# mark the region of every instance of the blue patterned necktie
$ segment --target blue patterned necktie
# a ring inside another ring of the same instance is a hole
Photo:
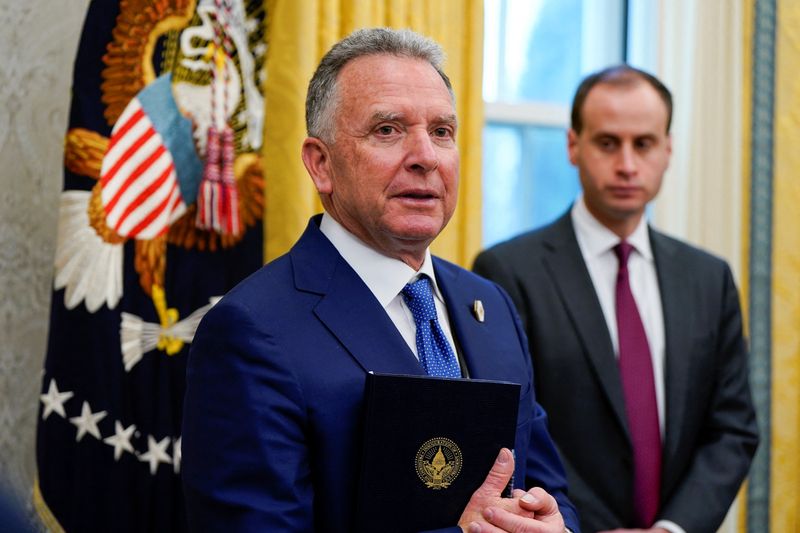
[[[416,326],[416,343],[419,360],[428,375],[444,377],[461,377],[460,367],[452,348],[445,336],[437,317],[430,280],[427,276],[421,276],[417,281],[406,285],[402,291],[405,302],[413,315]]]

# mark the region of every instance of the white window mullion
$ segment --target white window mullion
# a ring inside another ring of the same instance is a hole
[[[484,105],[485,119],[487,123],[495,123],[552,127],[569,127],[569,106],[545,102],[534,102],[512,104],[492,102],[486,102]]]

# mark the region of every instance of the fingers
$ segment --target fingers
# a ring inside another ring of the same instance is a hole
[[[524,495],[520,497],[520,507],[526,510],[535,512],[536,516],[542,516],[551,515],[559,513],[558,505],[555,499],[544,490],[538,487],[534,487]]]
[[[484,523],[473,522],[464,529],[465,533],[506,533],[509,531],[518,531],[516,530],[507,530],[496,526],[490,523],[482,522]]]
[[[506,448],[502,448],[497,457],[483,484],[478,488],[476,492],[486,496],[498,497],[504,490],[512,476],[514,471],[514,462],[512,453]]]
[[[504,499],[501,495],[512,475],[514,470],[514,461],[512,453],[504,447],[499,453],[493,465],[483,483],[473,494],[459,521],[459,525],[468,533],[486,533],[497,530],[492,526],[486,524],[482,513],[485,508],[492,505],[502,505]]]
[[[485,533],[482,528],[481,524],[477,522],[472,522],[466,527],[465,532],[468,533]]]
[[[514,469],[514,455],[504,447],[498,455],[491,469],[483,483],[473,494],[459,521],[460,525],[465,533],[497,533],[504,532],[527,533],[564,533],[564,522],[554,498],[541,488],[534,488],[528,491],[514,490],[512,498],[502,498],[501,495],[512,476]]]
[[[501,508],[492,506],[484,509],[483,514],[484,519],[490,524],[490,527],[474,531],[484,533],[490,531],[497,531],[527,533],[544,533],[549,531],[547,524],[532,519],[528,517],[521,516]]]

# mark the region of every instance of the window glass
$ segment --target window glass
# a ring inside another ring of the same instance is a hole
[[[580,11],[581,0],[548,0],[510,1],[491,0],[485,4],[487,13],[491,12],[494,19],[490,27],[497,34],[490,36],[495,45],[487,51],[484,93],[486,101],[518,102],[523,101],[545,101],[566,103],[580,73]]]
[[[577,195],[579,188],[577,173],[567,160],[565,132],[562,128],[507,125],[489,125],[484,129],[483,185],[483,242],[487,247],[512,237],[520,232],[538,227],[551,221],[564,212]],[[537,175],[540,179],[530,179]]]
[[[483,141],[483,245],[487,246],[547,223],[565,211],[579,191],[577,173],[567,160],[566,139],[570,104],[578,83],[589,72],[621,62],[625,55],[626,29],[624,0],[485,0],[484,98],[486,123]]]
[[[624,6],[622,0],[485,0],[484,100],[488,102],[521,102],[528,101],[553,102],[568,105],[577,84],[584,74],[622,59],[624,51]]]

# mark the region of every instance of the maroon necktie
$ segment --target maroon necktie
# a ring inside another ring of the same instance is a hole
[[[628,259],[633,247],[624,240],[613,248],[619,261],[616,289],[616,312],[619,346],[619,363],[629,428],[632,442],[634,459],[634,500],[638,527],[651,528],[658,512],[661,474],[661,443],[651,355],[645,331],[629,284]]]

